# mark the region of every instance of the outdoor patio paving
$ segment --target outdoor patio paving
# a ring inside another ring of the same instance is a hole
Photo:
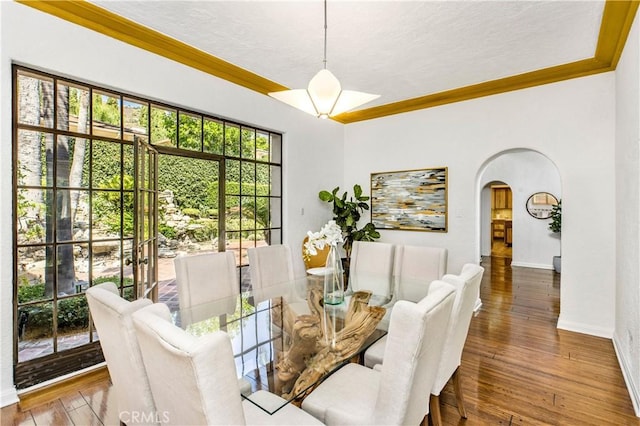
[[[173,263],[173,258],[160,258],[158,261],[158,301],[167,304],[172,311],[178,309],[179,303]],[[22,340],[18,342],[18,361],[22,362],[53,353],[53,339],[49,337],[47,338]],[[58,352],[64,350],[83,345],[90,342],[88,331],[79,331],[81,332],[60,336],[57,338]],[[242,284],[242,291],[247,290],[250,285],[248,266],[241,268]],[[97,334],[94,330],[93,337],[93,341],[98,340]]]
[[[18,342],[18,352],[19,362],[23,362],[35,358],[53,353],[53,339],[49,337],[47,338],[22,340]],[[159,281],[158,287],[159,301],[167,304],[172,310],[177,309],[179,304],[175,278],[171,278],[163,281]],[[86,330],[81,332],[60,336],[58,336],[57,342],[58,348],[58,352],[89,343],[89,335]],[[94,330],[93,337],[93,341],[98,340],[98,335]]]

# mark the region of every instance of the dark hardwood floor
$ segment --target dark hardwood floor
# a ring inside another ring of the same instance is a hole
[[[483,260],[485,272],[481,288],[482,308],[472,321],[463,356],[461,373],[468,420],[459,418],[452,387],[448,384],[441,396],[443,424],[448,425],[640,425],[640,419],[636,417],[610,340],[559,330],[556,325],[559,309],[559,275],[551,271],[510,267],[510,257],[495,257]],[[78,384],[75,389],[50,392],[49,400],[27,398],[18,406],[2,408],[0,424],[37,425],[118,425],[116,401],[108,381],[103,379],[95,383]]]

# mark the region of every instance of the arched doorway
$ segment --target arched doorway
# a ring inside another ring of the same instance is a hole
[[[546,192],[554,195],[558,199],[562,198],[560,175],[556,166],[549,158],[539,152],[528,149],[515,149],[498,153],[486,161],[478,175],[478,187],[480,192],[479,209],[480,241],[478,249],[480,256],[491,256],[491,249],[493,238],[491,223],[495,213],[492,209],[492,186],[508,186],[511,191],[511,229],[510,241],[512,250],[510,265],[547,269],[553,269],[553,256],[560,255],[560,240],[548,229],[549,220],[540,220],[527,213],[526,204],[528,199],[533,193]],[[506,215],[506,211],[501,211],[501,216]]]

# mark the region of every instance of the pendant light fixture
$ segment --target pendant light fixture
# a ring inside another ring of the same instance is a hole
[[[324,67],[309,82],[307,89],[296,89],[267,93],[272,97],[308,113],[324,119],[350,110],[381,96],[366,93],[342,89],[339,80],[326,68],[327,36],[327,0],[324,0],[324,56],[323,61]]]

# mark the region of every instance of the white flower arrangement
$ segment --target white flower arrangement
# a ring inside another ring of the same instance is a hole
[[[337,246],[338,243],[343,243],[343,238],[341,229],[334,220],[330,220],[327,224],[322,227],[319,232],[315,232],[307,231],[308,240],[304,245],[304,255],[305,259],[317,255],[317,250],[322,250],[326,246]]]

